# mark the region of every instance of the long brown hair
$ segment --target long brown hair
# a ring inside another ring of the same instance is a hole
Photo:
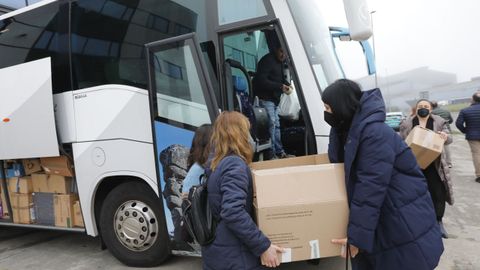
[[[221,113],[214,123],[213,130],[212,141],[211,143],[214,148],[215,154],[210,168],[214,171],[222,159],[226,156],[230,154],[238,155],[240,157],[247,163],[251,163],[253,155],[253,152],[249,143],[249,134],[250,124],[247,118],[240,113],[236,112],[230,112],[226,111]]]
[[[192,142],[192,146],[191,146],[187,164],[189,169],[195,162],[202,166],[205,164],[208,158],[210,150],[210,143],[212,132],[212,124],[205,124],[198,127],[193,138]]]

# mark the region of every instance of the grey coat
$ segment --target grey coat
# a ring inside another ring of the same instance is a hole
[[[450,170],[447,163],[446,158],[446,153],[447,152],[443,151],[440,157],[435,160],[434,163],[437,170],[438,174],[443,182],[447,192],[447,197],[446,201],[452,206],[454,202],[453,194],[451,177],[450,176]],[[448,138],[444,145],[452,144],[452,137],[449,131],[448,126],[448,122],[441,117],[436,115],[429,115],[433,120],[434,131],[438,132],[442,131],[448,134]],[[404,139],[406,138],[412,129],[413,124],[412,123],[413,117],[410,117],[402,122],[400,126],[400,136]]]

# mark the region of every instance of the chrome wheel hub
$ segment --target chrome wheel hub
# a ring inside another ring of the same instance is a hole
[[[135,200],[127,201],[118,208],[114,216],[113,224],[116,235],[119,241],[127,248],[133,251],[144,251],[150,248],[156,240],[158,233],[158,223],[155,214],[151,208],[143,202]]]

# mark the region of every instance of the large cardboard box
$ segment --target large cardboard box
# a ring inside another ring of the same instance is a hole
[[[36,220],[36,224],[52,226],[55,226],[54,203],[54,195],[55,194],[51,193],[36,192],[32,194]]]
[[[78,200],[78,194],[70,194],[66,195],[62,194],[55,194],[54,197],[54,202],[55,222],[55,226],[60,227],[65,227],[69,228],[73,227],[73,221],[74,211],[73,207],[74,203]]]
[[[9,195],[11,200],[10,200],[12,208],[12,212],[13,222],[19,224],[28,224],[33,223],[35,218],[32,198],[32,194],[25,194],[13,193]]]
[[[71,193],[72,187],[72,178],[59,175],[37,174],[32,174],[32,178],[33,192],[51,193],[66,194]]]
[[[427,168],[443,151],[443,146],[445,142],[437,132],[417,126],[413,128],[405,140],[406,144],[410,147],[418,162],[419,166],[423,169]]]
[[[76,227],[84,227],[83,217],[82,214],[79,200],[74,203],[74,212],[73,225]]]
[[[58,157],[41,158],[41,164],[44,170],[47,174],[59,175],[63,176],[72,177],[73,175],[73,166],[67,156],[60,156]]]
[[[286,248],[286,253],[282,254],[282,262],[288,262],[335,256],[339,256],[341,252],[341,246],[332,244],[330,239],[346,237],[348,218],[348,207],[343,164],[329,164],[327,155],[314,155],[310,156],[253,163],[251,167],[254,181],[254,191],[255,195],[254,204],[258,226],[262,231],[273,243]]]
[[[8,189],[9,193],[15,193],[28,194],[32,193],[33,189],[32,180],[30,176],[27,176],[23,177],[15,177],[7,179],[8,185]]]

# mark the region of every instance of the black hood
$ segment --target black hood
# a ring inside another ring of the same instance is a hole
[[[327,87],[322,93],[322,100],[324,103],[329,105],[335,118],[340,122],[347,124],[349,126],[354,116],[356,111],[360,104],[360,100],[362,96],[362,92],[358,84],[350,80],[345,79],[341,79],[336,81],[332,84]]]

